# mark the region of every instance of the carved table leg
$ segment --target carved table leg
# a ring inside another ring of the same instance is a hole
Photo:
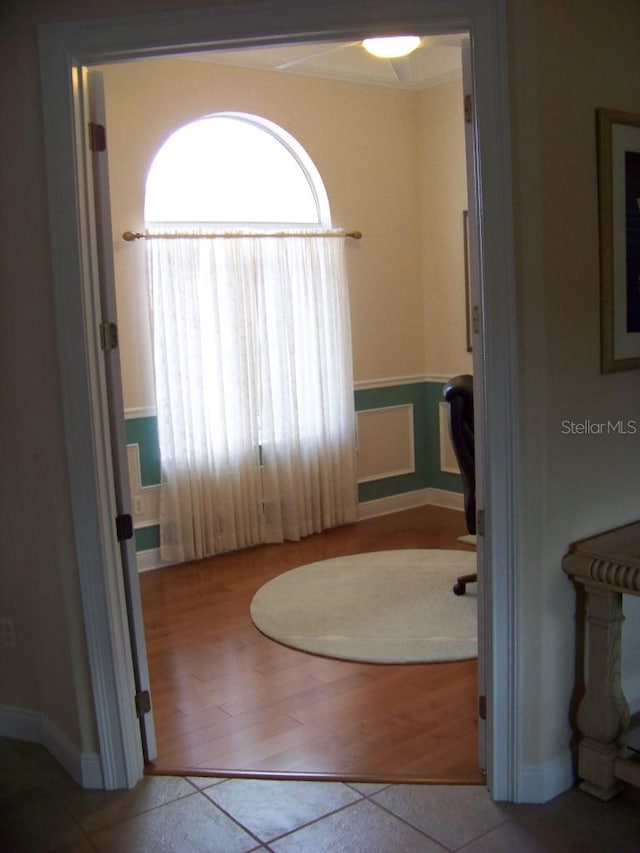
[[[622,611],[622,594],[614,590],[609,590],[585,584],[587,610],[586,614],[588,653],[585,694],[578,709],[577,723],[583,737],[579,747],[578,773],[582,781],[580,788],[603,800],[609,800],[619,792],[620,784],[614,774],[614,762],[620,750],[620,740],[629,723],[629,709],[621,688],[620,672],[621,660],[621,628],[624,617]]]

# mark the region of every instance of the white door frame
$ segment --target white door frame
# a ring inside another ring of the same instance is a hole
[[[284,0],[222,5],[187,13],[162,13],[109,20],[43,26],[39,31],[55,302],[67,456],[82,602],[104,784],[109,789],[134,786],[143,773],[138,725],[133,708],[133,679],[124,594],[114,523],[114,492],[106,404],[106,386],[99,339],[100,317],[91,180],[83,165],[84,128],[78,119],[77,74],[81,66],[169,54],[193,48],[321,39],[350,39],[397,30],[439,33],[467,30],[471,36],[478,177],[481,316],[484,343],[482,363],[473,365],[484,377],[484,398],[478,402],[483,418],[483,446],[476,452],[483,465],[485,536],[479,540],[486,572],[487,781],[494,800],[519,800],[522,725],[518,651],[519,525],[517,347],[504,0],[362,0],[357,16],[344,0],[329,0],[311,5]]]

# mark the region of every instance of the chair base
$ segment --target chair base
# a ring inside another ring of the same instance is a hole
[[[464,595],[466,591],[466,585],[469,583],[477,582],[477,574],[472,574],[466,575],[458,578],[456,583],[453,588],[454,595]]]

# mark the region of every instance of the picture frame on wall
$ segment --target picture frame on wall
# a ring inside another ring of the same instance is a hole
[[[596,110],[600,261],[601,345],[601,373],[608,373],[640,368],[640,115],[603,108]]]
[[[466,341],[466,346],[467,352],[472,352],[472,305],[471,288],[470,265],[469,238],[469,221],[468,210],[463,210],[463,235],[464,257],[465,298]]]

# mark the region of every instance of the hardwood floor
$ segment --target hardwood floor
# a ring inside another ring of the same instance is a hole
[[[470,550],[456,539],[465,532],[462,513],[431,506],[377,518],[309,537],[301,542],[263,546],[142,574],[140,579],[159,757],[147,772],[399,781],[403,780],[460,783],[482,783],[477,761],[477,660],[435,664],[389,665],[362,664],[318,657],[282,646],[262,635],[252,624],[248,607],[255,591],[270,578],[296,566],[338,555],[399,548],[445,548]]]

